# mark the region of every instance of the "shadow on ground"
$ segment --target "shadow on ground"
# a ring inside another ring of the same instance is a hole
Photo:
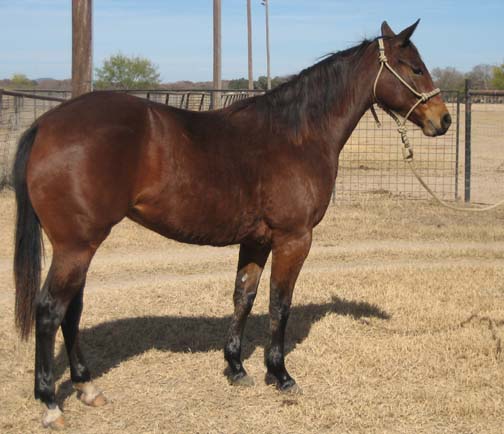
[[[99,377],[122,362],[152,349],[176,352],[203,352],[222,349],[231,317],[205,317],[163,316],[161,317],[138,317],[121,319],[102,323],[90,328],[81,330],[80,335],[82,349],[94,378]],[[285,346],[287,354],[308,337],[312,325],[328,314],[351,316],[356,319],[364,317],[373,317],[386,320],[390,318],[389,314],[374,305],[364,302],[347,301],[334,296],[330,303],[294,306],[291,311]],[[248,319],[246,328],[242,354],[243,359],[247,359],[257,347],[264,347],[268,340],[268,314],[256,315],[251,314]],[[67,366],[67,357],[63,347],[56,359],[56,379],[61,378]],[[61,384],[57,397],[62,401],[72,393],[70,380]]]

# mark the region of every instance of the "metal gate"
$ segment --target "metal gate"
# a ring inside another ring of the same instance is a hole
[[[483,203],[487,204],[496,202],[504,199],[504,91],[492,90],[470,90],[470,82],[466,81],[465,103],[462,108],[465,120],[465,134],[464,173],[465,177],[464,190],[464,199],[468,202]]]

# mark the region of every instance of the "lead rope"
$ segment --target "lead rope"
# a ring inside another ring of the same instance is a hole
[[[491,210],[504,204],[504,199],[492,205],[480,208],[456,207],[442,200],[426,183],[417,171],[413,158],[413,152],[407,132],[407,127],[406,123],[409,117],[418,106],[419,104],[424,103],[441,92],[439,88],[427,93],[420,93],[412,87],[391,67],[385,54],[383,39],[378,38],[380,68],[373,86],[373,91],[374,99],[379,106],[396,122],[403,146],[402,151],[404,160],[408,165],[412,172],[419,182],[432,197],[436,202],[445,207],[456,211],[475,212],[483,212]],[[394,112],[380,105],[376,96],[376,87],[384,67],[385,67],[404,85],[414,94],[418,97],[418,101],[413,105],[404,118],[402,122]],[[377,127],[381,127],[381,123],[378,117],[373,104],[370,108],[372,114],[375,120]]]

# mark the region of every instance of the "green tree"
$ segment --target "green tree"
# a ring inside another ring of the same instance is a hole
[[[239,90],[248,89],[248,80],[245,78],[241,78],[237,79],[234,79],[229,81],[228,86],[229,89],[235,90]]]
[[[255,81],[254,85],[255,89],[267,90],[267,77],[265,76],[260,76],[257,81]],[[277,76],[273,78],[272,79],[271,84],[272,88],[274,88],[279,85],[287,81],[291,78],[290,76],[286,76],[280,77],[281,76]]]
[[[255,89],[266,90],[267,88],[267,77],[265,76],[260,76],[254,83],[254,87]]]
[[[503,90],[504,88],[504,64],[503,64],[499,66],[495,66],[493,69],[493,73],[492,86],[495,89]]]
[[[13,88],[30,88],[35,86],[36,84],[37,83],[31,80],[24,74],[18,73],[14,73],[16,74],[13,74],[10,80],[12,89]]]
[[[293,77],[291,76],[277,76],[272,79],[272,88],[276,87],[288,81]]]
[[[160,83],[160,75],[158,71],[158,67],[149,60],[145,58],[137,56],[129,57],[119,53],[105,60],[102,67],[95,70],[97,78],[95,82],[95,88],[100,89],[145,89],[158,87]]]

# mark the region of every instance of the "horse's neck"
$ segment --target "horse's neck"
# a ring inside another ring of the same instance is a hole
[[[325,147],[330,156],[336,173],[339,155],[345,144],[356,127],[361,118],[373,103],[372,88],[376,73],[372,67],[373,63],[369,62],[369,66],[361,69],[363,72],[352,77],[348,82],[349,88],[347,94],[350,96],[346,102],[335,101],[331,110],[330,117],[331,121],[322,132],[321,146]]]
[[[354,98],[345,106],[343,111],[340,110],[334,114],[332,123],[330,124],[326,133],[329,141],[333,147],[337,148],[339,153],[346,142],[356,127],[362,117],[372,104],[371,91],[371,85],[370,85],[357,82],[352,85],[358,86],[360,88],[368,90],[370,92],[356,92]]]

